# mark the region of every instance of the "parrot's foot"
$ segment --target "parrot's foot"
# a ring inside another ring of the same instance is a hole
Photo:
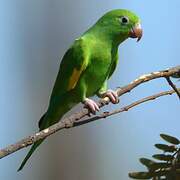
[[[100,110],[99,107],[96,102],[88,98],[86,98],[83,103],[84,103],[86,109],[87,108],[91,113],[95,114],[97,110],[98,112]]]
[[[119,98],[117,92],[112,90],[107,90],[106,92],[101,94],[101,97],[104,98],[104,97],[108,97],[113,104],[115,104],[119,103]]]

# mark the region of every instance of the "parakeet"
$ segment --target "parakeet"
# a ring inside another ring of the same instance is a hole
[[[117,103],[118,99],[117,94],[113,91],[107,89],[107,82],[113,73],[118,62],[118,45],[130,37],[135,39],[136,37],[138,42],[142,36],[142,30],[139,17],[130,11],[122,9],[118,9],[107,12],[97,22],[78,38],[74,42],[70,48],[66,52],[60,64],[60,68],[55,83],[50,99],[49,105],[46,113],[41,118],[39,122],[39,131],[45,129],[61,120],[62,116],[74,106],[80,102],[84,103],[85,107],[89,109],[90,112],[94,113],[99,110],[98,104],[92,100],[88,98],[96,94],[100,97],[108,96],[113,103]],[[23,168],[25,164],[35,150],[43,141],[44,139],[34,143],[18,170],[19,171]]]

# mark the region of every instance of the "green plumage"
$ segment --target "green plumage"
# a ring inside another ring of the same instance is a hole
[[[75,105],[80,102],[82,102],[88,97],[95,95],[95,94],[99,95],[107,90],[107,81],[113,73],[116,67],[118,60],[118,45],[128,38],[131,30],[140,20],[135,14],[129,11],[125,10],[114,10],[107,13],[99,19],[95,25],[94,25],[88,30],[79,38],[75,40],[72,46],[68,49],[63,58],[61,62],[59,71],[52,93],[50,100],[49,106],[47,111],[42,117],[39,122],[39,130],[42,130],[59,121],[65,113],[71,109]],[[41,140],[35,143],[34,143],[26,157],[18,170],[21,170],[34,151],[44,140]],[[121,18],[125,17],[128,22],[126,22]]]

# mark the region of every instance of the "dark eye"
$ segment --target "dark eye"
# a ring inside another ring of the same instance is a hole
[[[129,22],[129,21],[128,17],[123,16],[123,17],[120,18],[121,23],[124,24],[128,24]]]

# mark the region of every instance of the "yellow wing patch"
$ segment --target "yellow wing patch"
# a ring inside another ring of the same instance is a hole
[[[70,78],[68,86],[68,90],[69,90],[73,89],[76,85],[83,70],[83,68],[82,68],[78,70],[75,68],[73,71],[73,72]]]
[[[84,50],[86,49],[84,45],[81,43],[83,43],[83,39],[81,38],[77,40],[76,39],[77,46],[76,44],[76,48],[75,48],[73,53],[79,54],[80,55],[75,57],[76,62],[77,60],[76,67],[74,67],[74,68],[68,83],[68,87],[67,89],[68,91],[75,88],[76,84],[77,84],[82,73],[86,68],[88,64],[88,52]]]

